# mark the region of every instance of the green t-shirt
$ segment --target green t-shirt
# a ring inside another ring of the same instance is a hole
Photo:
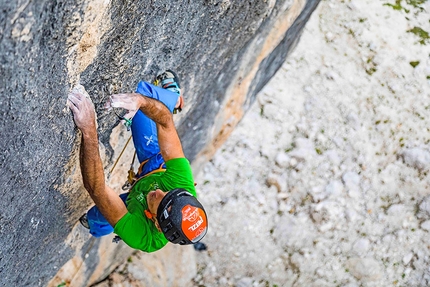
[[[137,249],[147,252],[153,252],[160,249],[166,245],[168,241],[165,237],[163,233],[159,232],[152,221],[145,216],[144,211],[148,208],[147,203],[147,194],[151,191],[158,189],[166,192],[176,188],[184,188],[196,197],[196,194],[192,172],[189,161],[185,158],[176,158],[166,162],[166,171],[154,174],[140,179],[133,187],[126,201],[128,213],[121,218],[114,227],[114,232],[121,237],[124,242],[131,247]]]

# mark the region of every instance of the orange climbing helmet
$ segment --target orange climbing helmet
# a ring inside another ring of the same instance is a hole
[[[206,234],[208,227],[208,223],[205,210],[199,201],[190,193],[184,189],[178,188],[170,191],[166,194],[160,203],[157,210],[157,219],[163,233],[168,240],[173,243],[182,245],[198,243]]]

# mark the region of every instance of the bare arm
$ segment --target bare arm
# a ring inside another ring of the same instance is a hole
[[[105,184],[103,168],[99,152],[98,139],[95,122],[95,114],[93,105],[90,99],[79,93],[74,93],[69,95],[68,100],[68,105],[73,112],[75,123],[82,133],[82,138],[80,152],[80,163],[82,176],[84,185],[94,202],[108,222],[113,226],[127,213],[126,207],[114,190]]]
[[[139,109],[156,123],[159,143],[161,153],[165,161],[167,161],[171,159],[184,157],[181,143],[174,124],[172,115],[167,107],[162,102],[142,95],[137,93],[130,93],[128,94],[120,94],[112,95],[110,104],[115,107],[121,107],[126,109],[130,112],[124,117],[128,118],[134,116],[138,109]]]
[[[168,109],[164,104],[157,100],[148,97],[140,96],[142,102],[140,106],[140,110],[155,122],[157,127],[158,139],[161,153],[165,161],[175,158],[185,157],[184,156],[181,143],[174,124],[172,115]]]

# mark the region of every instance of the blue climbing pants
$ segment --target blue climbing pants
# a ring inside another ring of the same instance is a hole
[[[154,121],[147,117],[144,113],[139,110],[133,118],[131,128],[132,136],[138,159],[140,163],[147,161],[143,166],[141,172],[136,177],[140,177],[154,170],[164,166],[164,160],[161,155],[159,147],[156,125]],[[165,104],[172,113],[179,96],[178,94],[142,81],[138,83],[136,92],[148,97],[158,100]],[[87,213],[87,217],[90,229],[90,233],[95,237],[100,237],[109,234],[113,232],[113,228],[107,221],[96,206],[93,206]],[[125,203],[128,195],[128,193],[120,194],[120,197]]]

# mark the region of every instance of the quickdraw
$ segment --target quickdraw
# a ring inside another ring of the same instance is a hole
[[[124,124],[126,127],[128,132],[129,131],[130,131],[132,123],[132,119],[128,119],[123,116],[121,116],[117,113],[115,108],[113,108],[113,110],[115,114],[120,120],[124,120]]]

